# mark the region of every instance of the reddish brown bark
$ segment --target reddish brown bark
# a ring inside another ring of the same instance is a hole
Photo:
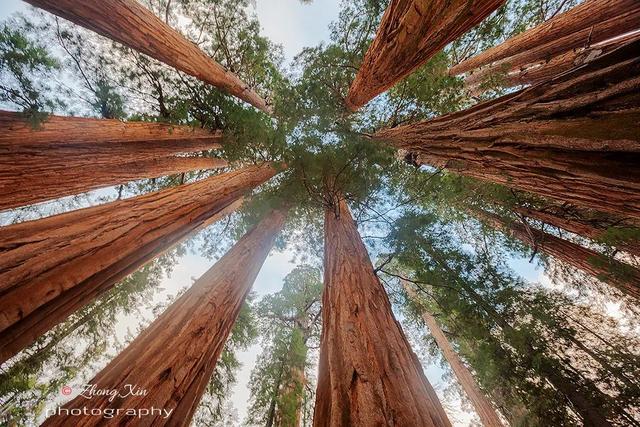
[[[551,80],[453,114],[400,127],[379,131],[373,138],[387,141],[399,148],[412,152],[418,162],[446,168],[461,174],[501,184],[579,206],[619,215],[640,218],[640,136],[638,124],[640,120],[640,58],[637,54],[640,42],[636,41]]]
[[[163,141],[169,142],[173,147],[181,147],[184,140],[213,143],[220,140],[222,133],[192,127],[150,122],[125,122],[117,120],[74,117],[51,115],[35,129],[24,117],[21,113],[0,110],[0,148],[3,152],[16,150],[25,145],[37,145],[44,144],[48,145],[93,144],[101,142],[126,142],[137,141],[149,143]],[[186,145],[187,152],[193,150]]]
[[[627,35],[618,37],[599,43],[595,43],[587,47],[575,48],[551,58],[546,57],[541,61],[529,64],[520,65],[504,64],[493,67],[486,67],[471,74],[465,79],[465,85],[473,90],[477,91],[478,86],[485,82],[492,74],[506,72],[504,76],[499,77],[502,87],[509,87],[528,84],[534,84],[548,80],[575,67],[585,64],[632,41],[640,39],[640,31]]]
[[[50,159],[44,159],[39,168],[28,168],[17,173],[8,168],[0,168],[0,210],[13,208],[46,201],[57,198],[80,193],[103,187],[120,184],[139,179],[158,177],[197,170],[221,168],[226,166],[227,162],[221,159],[202,157],[172,157],[155,158],[131,162],[117,162],[112,165],[98,166],[89,163],[79,167],[72,167],[63,161],[58,164],[53,164]]]
[[[562,229],[583,237],[598,241],[602,240],[606,232],[613,229],[621,229],[638,228],[634,224],[626,225],[602,219],[587,217],[576,212],[563,212],[560,207],[547,209],[536,209],[524,207],[515,207],[514,212],[531,219],[537,220],[542,222]],[[610,243],[620,250],[636,256],[640,256],[640,242],[632,240],[627,240],[623,241]]]
[[[589,33],[597,33],[598,41],[604,41],[612,36],[601,35],[606,31],[601,30],[601,25],[606,21],[614,19],[618,21],[619,29],[613,29],[614,36],[637,28],[637,18],[638,2],[634,0],[587,0],[579,5],[564,13],[558,15],[535,27],[513,37],[502,43],[460,63],[450,69],[450,75],[458,75],[491,63],[528,52],[535,52],[535,58],[519,64],[528,64],[571,49],[584,46],[594,42],[593,34],[589,38]],[[635,22],[635,26],[623,31],[622,26],[628,26],[629,21]]]
[[[323,302],[322,306],[323,328],[321,342],[318,381],[313,426],[422,426],[450,426],[449,421],[433,389],[425,377],[419,361],[413,352],[399,324],[394,318],[388,298],[374,271],[366,250],[345,201],[341,199],[325,211],[325,246]]]
[[[71,314],[111,288],[114,284],[206,223],[243,195],[273,176],[277,171],[270,165],[251,166],[196,182],[129,199],[0,228],[0,363],[15,354]]]
[[[435,53],[482,21],[486,17],[503,4],[505,0],[431,0],[427,1],[409,0],[392,0],[384,13],[374,40],[365,55],[359,70],[352,84],[345,102],[349,111],[355,111],[373,98],[391,87],[429,60]]]
[[[483,426],[488,427],[499,427],[503,425],[491,402],[480,389],[471,373],[459,357],[440,328],[434,316],[432,315],[421,306],[420,308],[422,317],[431,333],[431,334],[451,368],[477,413]],[[408,282],[403,280],[402,284],[405,290],[411,299],[419,303],[415,291]]]
[[[188,426],[211,376],[243,303],[286,218],[286,211],[274,210],[242,238],[182,296],[175,302],[90,382],[100,389],[126,390],[126,384],[133,384],[149,393],[145,396],[133,396],[119,397],[109,403],[109,396],[96,396],[89,400],[81,396],[64,405],[64,409],[81,408],[160,408],[171,412],[169,416],[153,414],[142,419],[124,416],[114,418],[118,425],[157,425]],[[102,416],[62,416],[51,416],[43,425],[48,426],[91,426],[104,424]]]
[[[471,213],[489,225],[504,232],[565,264],[580,270],[616,288],[625,294],[640,299],[640,270],[631,266],[604,256],[592,250],[534,228],[529,225],[523,225],[516,223],[511,223],[492,213],[483,211],[475,211]]]
[[[251,104],[257,108],[268,113],[270,109],[264,100],[234,74],[227,70],[207,55],[195,44],[165,23],[136,0],[104,0],[98,1],[66,0],[26,0],[31,4],[132,48],[225,91]]]

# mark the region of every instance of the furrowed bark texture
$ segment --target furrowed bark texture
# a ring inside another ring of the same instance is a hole
[[[135,0],[109,0],[93,1],[71,0],[26,0],[31,4],[141,52],[205,82],[213,85],[251,104],[262,111],[269,113],[270,109],[262,98],[244,83],[234,74],[226,70],[185,37],[165,23],[150,11]]]
[[[109,396],[95,396],[89,402],[81,395],[65,405],[67,409],[88,407],[95,408],[161,408],[172,411],[170,416],[153,414],[144,418],[144,425],[155,425],[188,426],[214,370],[215,366],[243,303],[286,218],[285,210],[274,210],[242,238],[211,268],[198,279],[189,290],[175,302],[90,382],[101,389],[125,390],[126,384],[135,384],[140,388],[148,391],[147,396],[133,396],[119,397],[109,402]],[[90,416],[52,416],[42,425],[47,426],[94,426],[103,424],[103,417]],[[138,418],[122,416],[118,420],[118,425],[137,425],[141,422]]]
[[[531,51],[538,52],[545,52],[539,49],[546,45],[547,52],[540,59],[578,47],[583,47],[594,42],[593,35],[589,37],[589,32],[600,34],[604,31],[599,27],[605,22],[614,19],[619,21],[620,28],[628,24],[629,19],[637,23],[637,16],[638,2],[634,0],[587,0],[577,6],[565,12],[554,17],[539,25],[513,37],[502,43],[460,63],[450,69],[449,74],[454,75],[461,74],[491,63]],[[615,34],[621,34],[632,29],[624,30],[614,30]],[[598,35],[599,41],[605,40],[610,37]],[[552,52],[548,49],[561,49]],[[530,59],[527,63],[535,62]]]
[[[154,158],[131,162],[118,162],[112,165],[98,165],[87,163],[78,167],[71,167],[63,159],[57,164],[52,164],[52,159],[46,159],[36,168],[29,167],[16,173],[9,168],[0,168],[0,210],[9,209],[41,202],[113,185],[122,184],[139,179],[158,177],[197,170],[221,168],[227,166],[227,162],[221,159],[202,157],[172,157]],[[75,164],[79,159],[72,158]]]
[[[49,145],[92,144],[100,142],[130,142],[134,141],[147,142],[168,141],[179,147],[183,140],[194,141],[198,139],[210,142],[220,140],[222,133],[192,127],[150,122],[125,122],[117,120],[74,117],[50,115],[36,130],[20,113],[0,110],[0,149],[3,154],[17,149],[21,146],[27,146],[44,144]]]
[[[574,68],[585,64],[632,41],[640,39],[640,31],[625,36],[617,37],[613,39],[579,48],[575,48],[551,58],[545,58],[544,60],[529,64],[519,65],[504,64],[493,67],[486,67],[471,74],[465,79],[465,85],[473,90],[490,78],[492,74],[506,72],[499,82],[505,87],[539,83],[550,79]],[[640,21],[636,26],[640,27]]]
[[[450,426],[449,421],[433,389],[425,377],[419,361],[413,352],[399,324],[394,318],[388,298],[374,271],[366,250],[345,201],[341,201],[325,211],[325,236],[324,285],[322,310],[323,328],[321,340],[319,370],[314,419],[314,426],[432,426]]]
[[[621,225],[623,226],[614,225],[608,221],[600,221],[594,218],[586,218],[580,215],[574,215],[548,210],[535,209],[524,207],[515,207],[513,212],[528,218],[540,221],[575,234],[584,237],[597,241],[601,239],[610,228],[638,228],[634,225],[629,226]],[[635,256],[640,256],[640,242],[636,241],[624,241],[611,244],[619,250],[623,251]]]
[[[413,153],[418,163],[446,168],[461,174],[493,182],[578,206],[628,217],[640,218],[640,122],[640,42],[635,41],[585,65],[548,81],[456,113],[429,120],[380,131],[372,137]]]
[[[475,210],[471,213],[492,227],[502,231],[565,264],[580,270],[616,288],[625,294],[640,299],[640,270],[631,266],[604,256],[592,250],[542,231],[527,225],[507,222],[499,216],[489,212]]]
[[[503,425],[491,402],[480,389],[470,371],[463,363],[440,328],[435,318],[422,307],[420,307],[422,317],[437,344],[472,404],[484,427],[501,427]],[[416,292],[406,280],[401,283],[409,296],[413,301],[418,302]]]
[[[410,74],[448,44],[472,28],[504,3],[504,0],[430,0],[426,1],[412,0],[392,0],[384,13],[374,40],[365,55],[363,61],[346,98],[346,106],[351,111],[355,111],[373,98],[391,87],[400,80]]]
[[[117,282],[197,229],[253,188],[271,178],[276,172],[269,164],[248,167],[192,183],[129,199],[0,228],[0,363],[12,356],[71,314],[114,286]]]

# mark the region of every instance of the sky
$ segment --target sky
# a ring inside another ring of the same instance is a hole
[[[304,47],[316,45],[328,39],[329,33],[328,26],[331,21],[337,19],[339,2],[335,0],[316,0],[310,4],[304,4],[297,0],[256,0],[255,10],[262,28],[262,33],[274,42],[283,45],[286,64],[290,63],[293,59]],[[182,288],[190,284],[214,263],[203,257],[190,253],[180,260],[169,277],[165,277],[161,284],[164,291],[159,294],[156,299],[174,295]],[[258,296],[278,291],[282,285],[282,280],[295,265],[291,261],[294,255],[289,252],[271,252],[257,278],[253,288]],[[248,386],[250,373],[261,347],[257,344],[238,356],[243,365],[238,374],[238,381],[233,390],[232,400],[242,421],[245,417],[249,393]],[[14,12],[27,10],[28,5],[20,0],[2,0],[0,7],[0,19],[4,19]],[[438,390],[443,372],[438,366],[430,365],[425,367],[426,376]],[[517,270],[525,273],[525,277],[536,280],[539,271],[525,261],[515,260]],[[135,329],[136,319],[122,319],[115,327],[118,335],[124,335],[128,328]],[[469,425],[470,414],[460,413],[456,425]],[[113,190],[104,190],[105,194]]]

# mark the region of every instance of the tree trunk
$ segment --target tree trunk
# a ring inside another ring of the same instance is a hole
[[[243,303],[286,218],[285,210],[274,210],[240,240],[183,295],[146,329],[120,354],[88,383],[96,385],[98,389],[106,389],[126,391],[127,384],[134,384],[141,390],[147,390],[146,396],[132,396],[118,397],[109,403],[109,396],[94,396],[89,403],[85,397],[80,396],[65,405],[63,409],[90,407],[91,409],[122,408],[142,409],[159,408],[172,413],[152,414],[144,418],[144,425],[159,425],[188,426],[214,370],[215,366]],[[62,416],[51,416],[43,426],[63,426],[71,424],[87,426],[103,424],[102,416]],[[138,425],[139,419],[135,417],[119,417],[117,425]]]
[[[545,49],[550,49],[554,46],[560,46],[560,51],[549,51],[539,59],[552,56],[574,48],[587,46],[594,41],[589,35],[590,31],[599,32],[599,27],[603,22],[613,19],[617,19],[620,26],[627,25],[627,13],[638,10],[638,2],[634,0],[587,0],[568,11],[558,15],[535,27],[513,37],[502,43],[460,63],[450,69],[449,75],[458,75],[472,70],[528,51],[543,52],[539,47],[552,43]],[[622,34],[625,30],[621,30],[615,34]],[[607,36],[599,41],[607,40]]]
[[[21,113],[0,110],[0,150],[11,153],[25,145],[56,145],[89,144],[112,142],[125,142],[138,141],[147,143],[165,141],[171,143],[166,145],[175,148],[182,148],[188,151],[192,150],[191,146],[182,147],[183,141],[193,141],[208,142],[212,149],[220,146],[211,146],[212,142],[220,140],[222,133],[199,128],[152,122],[137,122],[133,121],[125,122],[119,120],[87,118],[51,115],[35,129]]]
[[[432,56],[476,25],[504,3],[504,0],[431,0],[427,1],[409,0],[392,0],[383,15],[380,26],[372,43],[365,55],[360,68],[352,84],[345,102],[349,111],[355,111],[373,98],[391,87],[429,60]]]
[[[450,169],[461,174],[493,182],[571,204],[617,215],[640,218],[640,134],[638,130],[640,98],[640,58],[637,54],[640,42],[635,41],[592,62],[551,80],[456,113],[425,121],[380,131],[372,136],[413,153],[418,162]]]
[[[484,427],[504,426],[490,401],[478,386],[472,374],[459,358],[457,354],[440,328],[435,318],[421,306],[421,314],[433,337],[458,380],[475,409]],[[402,284],[409,297],[416,302],[418,302],[416,293],[408,282],[403,280]]]
[[[616,37],[612,39],[597,43],[593,40],[584,47],[574,48],[551,58],[547,55],[533,63],[525,64],[508,63],[490,67],[485,67],[470,74],[465,80],[465,85],[475,92],[481,92],[481,85],[495,73],[506,73],[500,80],[501,87],[509,87],[543,82],[570,70],[575,67],[589,63],[595,59],[624,45],[640,38],[640,31],[624,36]],[[614,29],[620,30],[619,26],[611,24]],[[640,27],[640,22],[634,22],[635,27]],[[640,12],[637,11],[638,21],[640,21]]]
[[[511,223],[492,213],[484,211],[474,210],[470,213],[493,227],[502,231],[563,263],[580,270],[616,288],[625,294],[640,299],[640,270],[631,266],[604,256],[590,249],[585,248],[575,243],[568,241],[526,225]]]
[[[135,180],[147,178],[152,178],[198,170],[220,168],[227,166],[227,162],[221,159],[202,157],[179,157],[171,156],[124,163],[116,158],[113,165],[105,166],[97,166],[92,163],[87,163],[83,166],[77,167],[72,167],[62,162],[57,164],[52,163],[52,159],[45,159],[41,162],[39,168],[26,168],[18,174],[13,173],[9,168],[0,168],[0,210],[9,209],[41,202],[109,186],[126,183]]]
[[[0,363],[12,356],[71,314],[111,288],[115,283],[190,234],[226,208],[244,194],[273,176],[276,172],[272,165],[251,166],[186,185],[179,186],[129,199],[0,228]]]
[[[215,86],[251,104],[257,108],[268,113],[270,109],[264,100],[234,74],[228,71],[202,51],[198,46],[165,23],[136,0],[105,0],[88,2],[80,0],[26,0],[32,5],[43,9],[154,58],[190,75]]]
[[[590,218],[579,215],[563,215],[561,211],[557,211],[553,209],[544,210],[525,207],[516,207],[512,209],[518,214],[531,219],[537,220],[580,236],[588,238],[597,242],[603,237],[608,230],[615,229],[630,229],[633,227],[618,226],[609,221],[601,221],[595,218]],[[636,240],[626,240],[612,243],[617,249],[628,253],[635,256],[640,256],[640,242]]]
[[[372,426],[376,425],[417,426],[450,426],[449,421],[433,389],[425,377],[419,361],[413,352],[398,322],[394,319],[388,297],[375,274],[366,250],[345,201],[341,199],[325,211],[325,272],[322,310],[323,320],[314,426]]]

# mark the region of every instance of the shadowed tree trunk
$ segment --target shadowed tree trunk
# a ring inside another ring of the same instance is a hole
[[[638,130],[640,98],[640,42],[635,41],[570,72],[548,81],[450,115],[381,131],[373,135],[411,153],[418,163],[446,168],[461,174],[493,182],[571,204],[621,216],[640,218],[640,136]]]
[[[51,115],[35,129],[21,113],[0,110],[0,148],[4,154],[5,150],[9,153],[19,150],[21,146],[46,145],[93,144],[108,142],[126,142],[139,141],[149,143],[163,141],[169,142],[168,146],[177,147],[192,150],[189,146],[182,146],[184,140],[206,142],[211,143],[220,140],[222,133],[199,128],[152,122],[137,122],[133,121],[125,122],[118,120],[75,117]]]
[[[333,206],[327,207],[325,214],[325,233],[324,286],[322,308],[323,328],[321,342],[318,381],[313,426],[372,426],[376,425],[415,426],[450,426],[449,421],[433,389],[425,377],[419,361],[413,352],[399,324],[394,318],[386,292],[375,274],[368,255],[344,199],[334,198]]]
[[[504,87],[539,83],[550,79],[573,68],[587,63],[632,41],[640,39],[640,31],[628,35],[619,37],[599,43],[589,45],[584,48],[575,48],[551,58],[546,57],[541,61],[529,64],[519,65],[504,64],[500,66],[483,68],[469,75],[465,80],[465,85],[475,91],[481,90],[481,85],[495,73],[507,72],[503,77],[499,77],[500,84]],[[635,26],[640,27],[640,12],[638,12],[638,21]]]
[[[0,363],[12,356],[78,309],[89,303],[124,277],[187,236],[239,198],[272,177],[277,172],[270,164],[247,167],[190,184],[179,186],[129,199],[0,228]]]
[[[478,386],[474,378],[468,369],[460,359],[443,332],[440,328],[435,318],[420,305],[421,315],[430,331],[433,338],[440,349],[470,401],[473,405],[484,427],[504,426],[501,421],[492,404],[482,391]],[[402,280],[402,284],[409,297],[415,302],[419,304],[416,293],[407,280]]]
[[[264,100],[234,74],[228,71],[198,48],[196,44],[187,39],[135,0],[105,0],[88,2],[80,0],[26,0],[31,4],[141,52],[229,93],[268,113],[270,109]]]
[[[616,288],[625,294],[640,299],[640,270],[629,265],[609,258],[577,244],[560,238],[532,227],[525,223],[523,225],[508,222],[497,215],[484,211],[474,210],[470,213],[494,228],[502,231],[559,261],[578,269]]]
[[[592,43],[603,41],[611,37],[637,28],[638,20],[637,12],[639,8],[637,0],[587,0],[566,12],[558,15],[535,27],[513,37],[502,43],[460,63],[450,69],[450,75],[458,75],[501,60],[513,60],[512,65],[521,64],[527,64],[562,53],[574,48],[587,46]],[[512,58],[517,55],[524,55],[520,59]]]
[[[80,396],[65,405],[65,409],[89,407],[93,408],[161,408],[172,413],[152,414],[144,418],[145,425],[188,426],[214,370],[215,366],[243,303],[286,218],[286,210],[274,210],[242,238],[211,268],[198,279],[189,290],[175,302],[89,383],[94,384],[100,389],[126,390],[126,384],[136,384],[138,388],[147,391],[146,396],[133,396],[119,397],[109,403],[109,396],[94,396],[88,404],[85,397]],[[100,416],[51,416],[43,426],[65,426],[70,424],[87,426],[103,424],[104,419]],[[138,425],[139,419],[135,417],[119,417],[118,425]]]
[[[430,0],[426,1],[412,0],[392,0],[383,15],[380,26],[372,43],[365,55],[359,70],[352,84],[345,102],[349,111],[355,111],[376,96],[387,90],[429,60],[432,56],[479,23],[486,17],[503,4],[505,0]]]
[[[595,241],[601,240],[608,231],[617,229],[624,233],[623,231],[638,227],[615,224],[611,221],[600,220],[596,218],[591,218],[583,216],[576,212],[575,214],[563,213],[560,207],[556,209],[537,209],[526,207],[514,207],[514,212],[525,217],[539,221]],[[640,242],[636,240],[623,240],[610,243],[620,250],[636,256],[640,256]]]
[[[227,162],[221,159],[202,157],[179,157],[171,156],[124,163],[116,157],[113,165],[103,165],[97,166],[91,162],[79,167],[72,167],[66,164],[62,158],[59,164],[52,163],[52,159],[44,159],[38,168],[29,167],[16,174],[9,168],[0,168],[0,210],[8,209],[32,204],[70,195],[81,193],[103,187],[120,184],[139,179],[152,178],[198,170],[221,168],[227,166]],[[72,164],[78,160],[74,158]]]

